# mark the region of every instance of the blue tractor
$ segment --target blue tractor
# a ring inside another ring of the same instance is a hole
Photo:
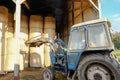
[[[51,62],[51,66],[45,68],[42,74],[43,80],[55,80],[55,71],[58,71],[62,73],[68,78],[72,80],[76,80],[75,79],[77,76],[78,80],[120,80],[120,69],[119,60],[111,53],[114,49],[112,42],[110,31],[110,22],[106,19],[97,19],[99,20],[95,20],[82,23],[74,25],[71,27],[69,39],[68,44],[66,44],[60,39],[54,39],[56,40],[42,38],[32,42],[28,41],[27,44],[40,46],[40,45],[44,43],[44,44],[49,43],[50,49],[51,49],[50,54]]]

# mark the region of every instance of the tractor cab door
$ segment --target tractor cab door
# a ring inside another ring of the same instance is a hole
[[[68,65],[68,69],[73,70],[75,70],[79,61],[81,55],[86,46],[86,36],[87,30],[85,26],[81,27],[73,27],[70,32],[70,34],[68,46],[68,52],[67,57]]]

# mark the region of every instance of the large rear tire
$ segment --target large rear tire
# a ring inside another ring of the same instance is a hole
[[[81,60],[78,66],[77,73],[78,79],[81,80],[120,80],[120,69],[119,65],[120,66],[118,62],[113,57],[109,55],[95,54],[90,54],[92,55],[88,55]]]

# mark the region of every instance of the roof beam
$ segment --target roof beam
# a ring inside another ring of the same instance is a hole
[[[22,3],[27,7],[28,10],[30,10],[30,6],[28,4],[26,0],[25,2]]]
[[[89,0],[90,4],[91,3],[99,12],[100,10],[95,4],[92,0]]]
[[[92,4],[95,9],[99,11],[99,18],[103,17],[102,16],[101,11],[101,5],[100,0],[98,0],[98,4],[97,2],[98,6],[92,1],[94,0],[90,0],[88,1]]]

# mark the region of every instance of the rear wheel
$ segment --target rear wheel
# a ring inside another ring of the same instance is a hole
[[[77,71],[78,72],[77,75],[79,80],[120,80],[120,71],[119,64],[113,57],[109,55],[96,54],[93,54],[89,55],[85,57],[80,61]]]
[[[86,76],[88,80],[111,80],[111,76],[108,69],[107,69],[101,65],[95,64],[96,65],[92,65],[89,67],[88,68],[86,71]]]

